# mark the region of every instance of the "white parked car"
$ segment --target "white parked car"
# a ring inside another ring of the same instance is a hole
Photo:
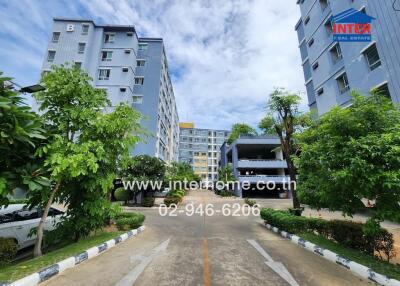
[[[29,210],[25,204],[13,204],[6,207],[0,207],[0,237],[11,238],[15,239],[18,245],[18,250],[35,244],[36,235],[29,236],[31,229],[37,227],[39,223],[42,214],[42,210],[36,207]],[[44,230],[51,230],[55,229],[56,224],[60,221],[63,214],[63,212],[51,206]]]

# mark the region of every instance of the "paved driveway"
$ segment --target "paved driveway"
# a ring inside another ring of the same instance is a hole
[[[138,236],[123,243],[105,253],[44,283],[46,285],[144,285],[283,285],[366,285],[371,283],[361,279],[341,267],[307,251],[276,235],[265,229],[259,216],[245,216],[239,211],[240,216],[225,216],[221,213],[215,213],[225,205],[226,209],[230,208],[232,212],[237,206],[233,207],[233,203],[241,203],[242,200],[232,198],[224,199],[217,197],[210,191],[193,191],[176,212],[177,216],[160,216],[158,209],[141,210],[146,216],[146,230]],[[192,208],[191,201],[196,209],[200,205],[212,204],[215,214],[211,216],[189,215],[184,214]],[[265,262],[269,259],[273,261],[269,267]]]

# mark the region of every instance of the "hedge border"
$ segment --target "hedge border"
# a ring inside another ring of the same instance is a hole
[[[276,233],[289,240],[293,243],[297,245],[301,246],[307,250],[328,260],[337,264],[347,269],[364,278],[384,286],[400,286],[400,281],[393,279],[391,279],[384,275],[380,274],[365,266],[356,262],[352,261],[345,257],[339,255],[329,250],[323,248],[300,237],[295,235],[279,229],[265,222],[265,227],[270,230]]]
[[[145,230],[145,226],[140,226],[139,228],[127,231],[127,232],[120,235],[103,243],[88,249],[74,256],[69,257],[52,265],[38,271],[25,277],[10,283],[4,283],[0,282],[0,286],[32,286],[37,285],[55,276],[68,269],[72,268],[85,261],[97,256],[98,255],[120,243],[128,239],[137,235]]]

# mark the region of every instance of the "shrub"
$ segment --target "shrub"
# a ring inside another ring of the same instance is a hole
[[[125,231],[138,228],[142,225],[145,219],[145,215],[138,213],[122,213],[117,216],[116,221],[116,225],[119,231],[120,230]]]
[[[146,197],[143,199],[142,206],[147,207],[152,207],[154,205],[155,199],[154,197]]]
[[[218,190],[217,195],[219,195],[223,197],[230,197],[234,195],[229,191],[223,190],[220,191],[219,192]]]
[[[254,206],[256,203],[256,201],[248,198],[245,198],[244,202],[248,205],[250,206]]]
[[[114,196],[117,201],[122,201],[126,202],[130,200],[132,196],[132,194],[129,190],[125,190],[123,187],[119,187],[121,188],[116,189],[114,193]]]
[[[169,207],[170,205],[175,204],[177,205],[180,201],[181,203],[181,198],[177,197],[167,197],[165,198],[164,199],[164,204]]]
[[[364,224],[351,221],[339,220],[335,220],[329,221],[321,219],[296,216],[286,211],[275,210],[267,208],[263,208],[260,213],[265,222],[288,232],[296,234],[307,232],[311,232],[322,236],[325,238],[340,244],[349,248],[355,249],[373,256],[376,251],[378,258],[389,260],[395,256],[395,252],[393,249],[393,235],[384,229],[380,229],[377,235],[366,235],[363,231]]]
[[[0,237],[0,265],[5,264],[6,264],[12,261],[16,255],[18,248],[18,246],[14,239],[10,238],[6,238]]]
[[[171,197],[178,197],[182,199],[185,195],[185,191],[183,190],[174,190],[170,192],[169,192],[168,196]]]

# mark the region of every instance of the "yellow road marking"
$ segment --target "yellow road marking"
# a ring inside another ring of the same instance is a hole
[[[204,269],[203,277],[204,279],[204,284],[205,286],[209,286],[211,285],[210,278],[209,266],[208,251],[208,242],[207,238],[204,238],[203,241],[203,251]]]

